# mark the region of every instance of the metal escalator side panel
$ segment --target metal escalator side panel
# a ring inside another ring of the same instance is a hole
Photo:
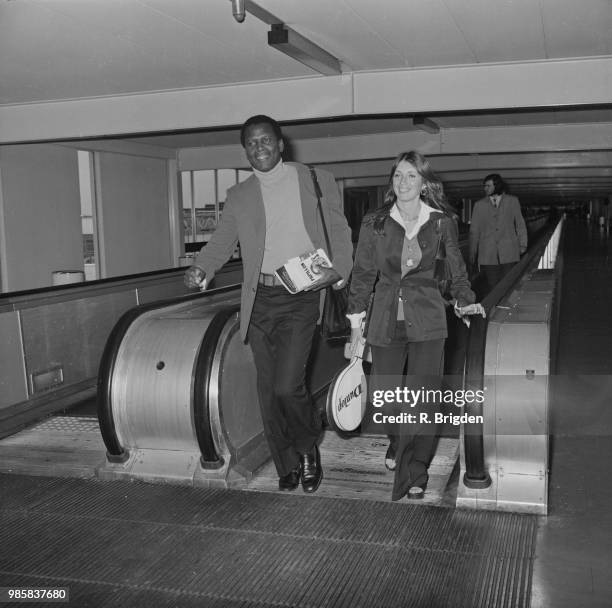
[[[557,222],[553,222],[540,231],[537,241],[530,247],[527,253],[481,302],[487,312],[486,320],[477,315],[471,319],[471,324],[466,352],[464,386],[467,390],[484,390],[485,358],[489,321],[496,308],[521,280],[524,274],[534,267],[544,251],[550,238],[557,226]],[[464,438],[465,472],[462,481],[467,488],[476,489],[483,489],[491,486],[491,479],[486,467],[484,455],[483,424],[479,423],[464,424],[463,432]],[[466,414],[477,416],[483,415],[482,404],[474,402],[465,406]]]
[[[135,322],[124,338],[117,357],[118,364],[114,375],[112,391],[113,412],[116,422],[116,431],[121,444],[129,449],[136,449],[193,452],[198,449],[193,423],[191,388],[193,364],[214,312],[205,309],[196,314],[188,314],[179,318],[170,312],[166,314],[149,313]]]
[[[201,306],[202,302],[219,303],[231,293],[239,293],[234,285],[205,292],[137,306],[124,313],[116,323],[107,340],[99,365],[97,388],[97,410],[101,433],[107,452],[107,458],[110,462],[123,463],[129,458],[129,450],[122,444],[118,431],[114,413],[113,394],[113,386],[114,380],[118,373],[118,356],[121,346],[129,331],[135,327],[136,322],[146,316],[164,310],[172,310],[188,308],[194,306]]]

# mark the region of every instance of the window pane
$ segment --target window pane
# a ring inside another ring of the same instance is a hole
[[[194,213],[192,209],[193,204],[192,183],[192,171],[185,171],[181,173],[181,190],[183,214],[183,237],[185,243],[190,243],[194,241],[192,226]]]
[[[221,169],[217,171],[217,200],[221,202],[221,201],[225,201],[226,197],[227,190],[232,186],[236,184],[236,171],[233,169]]]
[[[97,277],[95,247],[94,241],[93,202],[91,171],[91,163],[92,153],[86,151],[78,150],[77,155],[79,178],[80,203],[81,211],[81,223],[83,262],[85,276],[85,280],[95,280]]]
[[[90,216],[81,216],[82,234],[87,235],[93,235],[93,218]]]
[[[215,197],[215,170],[207,170],[193,172],[194,178],[194,195],[196,218],[196,241],[208,241],[216,226]]]
[[[183,209],[191,209],[192,203],[191,180],[191,171],[182,171],[181,174],[182,203]]]

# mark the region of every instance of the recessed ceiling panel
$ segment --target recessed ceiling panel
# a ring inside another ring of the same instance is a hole
[[[368,0],[346,0],[347,4],[369,24],[373,31],[403,57],[405,66],[416,67],[473,63],[476,59],[463,34],[442,0],[413,0],[401,3],[372,2]]]
[[[608,0],[582,0],[578,2],[574,0],[541,0],[542,10],[543,29],[548,57],[553,58],[605,55],[612,54],[612,2]]]
[[[473,54],[473,63],[491,63],[509,61],[539,60],[546,59],[539,2],[531,0],[450,0],[443,0]]]

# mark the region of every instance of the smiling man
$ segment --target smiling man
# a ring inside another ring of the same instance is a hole
[[[243,279],[241,299],[241,336],[252,348],[257,374],[258,395],[264,430],[279,477],[279,490],[292,491],[301,483],[305,492],[316,492],[323,475],[317,443],[321,430],[321,420],[306,386],[306,367],[319,314],[321,288],[329,284],[333,272],[320,267],[321,278],[308,290],[291,295],[274,275],[274,271],[291,258],[317,248],[327,249],[313,182],[308,168],[300,163],[283,163],[284,139],[277,121],[263,115],[248,118],[241,129],[240,139],[254,174],[246,180],[229,189],[220,222],[210,241],[201,251],[184,277],[188,287],[206,287],[240,242],[243,265]],[[352,268],[352,243],[338,188],[331,173],[316,171],[322,194],[321,202],[332,250],[327,252],[336,271],[343,278],[334,285],[339,288],[346,283]]]

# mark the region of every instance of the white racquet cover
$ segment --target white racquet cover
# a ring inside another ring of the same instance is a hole
[[[365,412],[367,399],[367,380],[363,370],[363,344],[353,356],[349,364],[337,373],[333,379],[328,390],[326,409],[328,423],[337,431],[350,432],[355,430],[361,423]]]

